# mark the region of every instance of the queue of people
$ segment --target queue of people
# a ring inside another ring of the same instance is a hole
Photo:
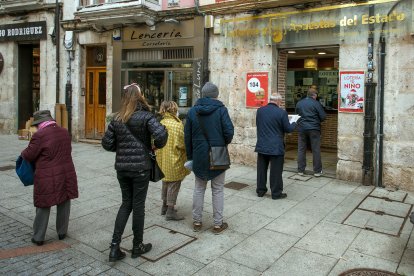
[[[224,221],[224,197],[225,169],[210,168],[209,154],[211,145],[227,147],[232,141],[234,134],[234,127],[226,106],[218,99],[219,89],[214,83],[206,82],[201,91],[201,97],[188,112],[185,125],[179,118],[178,107],[174,101],[163,101],[160,108],[161,121],[153,114],[137,83],[125,86],[121,96],[121,107],[109,124],[102,141],[103,148],[108,151],[115,152],[115,169],[121,192],[122,200],[116,217],[108,261],[113,262],[123,259],[126,255],[120,248],[122,237],[129,217],[132,212],[133,241],[131,257],[136,258],[152,250],[152,243],[144,243],[145,205],[150,178],[150,171],[152,166],[151,153],[156,151],[156,160],[164,174],[161,192],[162,205],[160,214],[167,220],[177,221],[185,218],[177,210],[177,199],[182,181],[191,172],[186,165],[190,160],[195,177],[192,212],[192,227],[195,232],[202,230],[204,199],[207,183],[211,181],[213,216],[214,227],[210,230],[215,234],[220,234],[228,228],[228,224]],[[38,245],[43,245],[51,206],[57,205],[56,227],[59,239],[65,239],[68,229],[70,209],[70,201],[78,197],[77,179],[71,155],[71,140],[68,131],[58,126],[47,109],[34,113],[33,125],[39,127],[28,146],[21,154],[24,159],[35,164],[36,169],[34,187],[34,203],[36,210],[32,242]],[[288,197],[283,191],[283,181],[282,176],[285,150],[284,135],[299,127],[299,151],[301,155],[298,162],[298,172],[303,174],[305,167],[302,147],[310,136],[314,162],[315,177],[323,173],[320,161],[320,140],[320,123],[325,117],[316,102],[316,89],[310,88],[307,97],[298,103],[297,112],[301,117],[298,122],[290,122],[286,111],[281,108],[282,96],[276,92],[270,95],[268,104],[258,109],[256,114],[257,140],[255,151],[257,155],[257,197],[263,197],[266,193],[267,171],[270,163],[270,189],[272,199],[282,199]],[[43,173],[52,167],[55,175]]]

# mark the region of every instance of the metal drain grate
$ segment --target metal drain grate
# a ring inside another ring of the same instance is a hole
[[[348,216],[342,223],[348,225],[357,227],[368,230],[393,236],[399,236],[405,224],[412,209],[412,204],[406,203],[404,202],[407,197],[407,193],[398,191],[394,192],[379,188],[375,189],[363,200],[359,204]]]
[[[155,262],[166,256],[187,245],[197,239],[197,238],[190,236],[172,229],[167,228],[159,225],[153,225],[145,229],[145,240],[157,245],[152,248],[152,250],[144,255],[141,255],[141,257],[151,262]],[[133,234],[123,241],[124,244],[131,244],[133,239]],[[131,250],[123,248],[126,252],[131,252]]]
[[[5,171],[15,169],[15,166],[13,165],[6,165],[8,166],[4,166],[0,167],[0,171]]]
[[[224,187],[235,190],[240,190],[250,185],[242,183],[236,182],[230,182],[226,184],[225,183]]]

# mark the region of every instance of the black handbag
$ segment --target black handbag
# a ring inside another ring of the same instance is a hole
[[[151,159],[151,163],[152,167],[151,166],[150,181],[153,182],[157,182],[164,178],[165,176],[158,164],[156,159],[156,155],[155,152],[151,152],[150,155]]]
[[[164,178],[165,176],[158,164],[156,158],[156,154],[153,150],[149,150],[149,154],[151,162],[150,177],[149,181],[150,180],[152,182],[157,182]],[[148,150],[148,149],[146,146],[140,139],[135,136],[129,128],[128,125],[125,124],[125,126],[134,138],[139,142]]]
[[[211,146],[210,142],[209,141],[208,136],[203,124],[202,125],[198,112],[197,115],[198,121],[204,135],[209,146],[209,158],[210,164],[209,169],[212,170],[225,170],[230,168],[230,158],[227,146]]]

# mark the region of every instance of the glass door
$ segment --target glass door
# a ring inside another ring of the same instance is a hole
[[[152,107],[153,111],[158,111],[161,103],[164,99],[165,95],[165,74],[164,70],[142,70],[137,71],[127,71],[127,83],[136,83],[140,86],[141,90],[149,105]]]
[[[193,85],[193,72],[190,70],[172,70],[166,72],[168,82],[167,87],[168,87],[166,100],[171,100],[176,102],[179,108],[180,114],[185,115],[188,111],[188,110],[192,105]]]
[[[191,69],[178,69],[174,70],[156,69],[139,69],[135,70],[127,70],[125,76],[123,73],[121,80],[123,84],[137,83],[139,85],[144,96],[151,107],[153,112],[158,112],[161,102],[165,100],[172,100],[176,102],[180,110],[180,114],[186,114],[188,110],[192,105],[193,83],[193,73]]]

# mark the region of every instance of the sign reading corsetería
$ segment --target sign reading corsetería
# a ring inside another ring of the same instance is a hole
[[[46,21],[39,21],[37,22],[32,22],[13,24],[4,25],[0,25],[0,41],[12,41],[35,40],[43,40],[47,38]]]

